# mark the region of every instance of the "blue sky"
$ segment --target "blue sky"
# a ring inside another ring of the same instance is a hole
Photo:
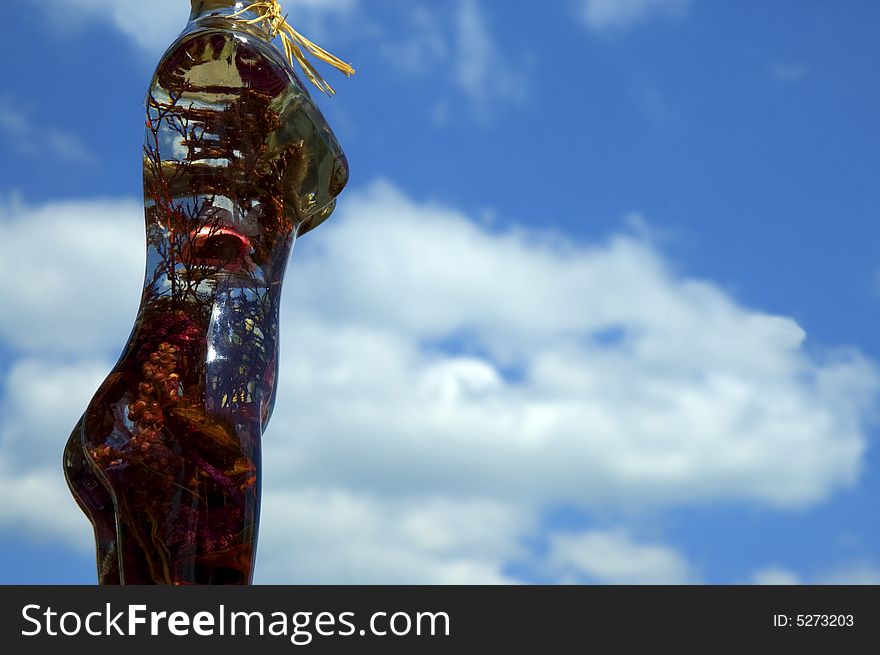
[[[275,416],[264,438],[264,503],[256,582],[567,583],[880,583],[878,412],[880,396],[880,169],[879,4],[865,1],[531,0],[303,0],[285,3],[293,24],[359,70],[351,80],[326,70],[338,96],[316,98],[349,157],[353,177],[332,219],[297,243],[285,286],[282,326],[282,373]],[[187,1],[30,0],[8,15],[0,96],[0,253],[0,458],[2,583],[92,583],[91,531],[64,486],[59,459],[68,433],[125,342],[137,307],[143,268],[140,158],[144,94],[157,59],[187,21]]]

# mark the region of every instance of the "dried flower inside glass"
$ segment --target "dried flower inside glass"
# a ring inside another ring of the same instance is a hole
[[[146,275],[138,316],[122,355],[92,399],[72,433],[64,453],[65,475],[74,497],[95,527],[99,582],[103,584],[251,584],[259,520],[261,436],[273,409],[277,379],[279,294],[293,240],[328,218],[348,178],[348,164],[337,140],[291,65],[297,60],[309,80],[325,93],[333,91],[306,59],[303,50],[350,75],[355,71],[290,28],[276,1],[244,4],[233,0],[193,0],[189,23],[158,63],[147,97],[146,134],[143,157],[146,229]],[[271,44],[278,37],[281,51]]]

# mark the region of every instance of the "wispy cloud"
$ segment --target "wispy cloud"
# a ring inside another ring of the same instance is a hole
[[[631,85],[631,94],[636,105],[648,120],[655,124],[663,125],[675,120],[678,116],[678,112],[669,99],[661,90],[660,86],[656,82],[645,80],[641,80]]]
[[[94,158],[83,143],[76,135],[49,125],[43,125],[5,99],[0,99],[0,130],[18,153],[31,157],[56,159],[89,164],[94,163]]]
[[[67,30],[73,25],[97,21],[117,30],[130,39],[137,46],[153,53],[161,52],[179,34],[186,22],[189,12],[188,3],[175,0],[152,0],[145,2],[137,0],[35,0],[29,0],[35,6],[35,10],[44,12],[50,19],[51,24]]]
[[[653,16],[680,16],[687,12],[693,0],[582,0],[581,15],[583,21],[590,30],[599,33],[616,32],[628,28]]]
[[[697,577],[685,554],[654,540],[642,540],[627,522],[628,511],[728,499],[780,510],[813,505],[858,479],[867,442],[862,422],[877,406],[878,380],[875,365],[854,351],[819,357],[804,347],[804,331],[791,320],[745,307],[709,281],[686,279],[672,272],[664,256],[645,236],[620,233],[596,243],[578,244],[526,230],[490,231],[453,208],[416,203],[388,183],[351,191],[332,220],[298,245],[282,305],[279,397],[264,443],[264,501],[258,579],[277,582],[511,582],[508,563],[525,561],[532,570],[549,570],[557,580],[686,581]],[[18,503],[0,511],[0,522],[82,543],[87,523],[63,487],[59,461],[65,438],[120,349],[133,319],[143,272],[143,215],[139,203],[78,202],[1,208],[0,285],[4,302],[0,330],[10,363],[0,382],[0,488]],[[541,535],[538,520],[545,508],[560,505],[622,518],[614,529]],[[548,556],[524,553],[520,545],[538,536],[550,546]]]
[[[72,17],[78,20],[101,21],[112,26],[133,41],[137,46],[154,54],[163,51],[181,31],[186,23],[190,10],[186,0],[76,0],[29,0],[52,16],[52,21],[59,22],[65,17]],[[311,21],[316,14],[334,13],[352,13],[360,0],[286,0],[284,4],[286,9],[292,12],[300,11],[302,15],[296,17]]]
[[[515,74],[506,66],[490,33],[481,9],[475,0],[461,0],[456,15],[456,25],[457,41],[455,67],[455,80],[461,90],[483,109],[491,101],[522,101],[525,96],[525,80]]]
[[[800,576],[795,572],[784,567],[776,566],[769,566],[758,570],[753,573],[749,582],[758,585],[796,585],[801,584]]]
[[[401,15],[400,19],[406,23],[406,28],[402,30],[407,36],[383,37],[378,48],[392,66],[404,73],[414,75],[424,75],[449,60],[451,45],[439,25],[440,19],[428,6],[418,3],[412,3]]]
[[[820,584],[839,585],[870,585],[875,586],[880,585],[880,567],[870,561],[862,560],[852,562],[832,569],[822,574],[817,581]]]
[[[770,73],[772,77],[780,81],[790,83],[798,82],[804,79],[809,73],[808,68],[803,64],[795,62],[775,62],[770,67]]]
[[[454,94],[440,95],[433,109],[435,123],[442,124],[448,120],[453,107],[464,103],[478,119],[487,119],[499,109],[522,104],[526,97],[529,84],[527,72],[515,70],[499,47],[482,8],[477,0],[458,0],[452,13],[424,3],[412,5],[403,19],[407,22],[407,28],[398,31],[404,34],[384,37],[379,49],[396,69],[405,75],[431,76],[444,81],[455,90]]]
[[[805,576],[785,567],[777,566],[771,566],[757,571],[752,575],[751,582],[755,584],[766,585],[786,585],[809,584],[832,585],[880,585],[880,567],[870,561],[862,559],[858,559],[823,570],[812,576]]]
[[[327,19],[345,19],[332,22],[335,29],[340,30],[336,37],[352,42],[361,42],[383,54],[394,69],[406,75],[431,76],[443,81],[449,91],[434,103],[433,116],[441,124],[452,106],[465,105],[477,118],[487,118],[497,107],[521,104],[527,96],[528,75],[507,62],[505,53],[501,52],[478,0],[457,0],[453,5],[440,8],[434,3],[410,2],[396,16],[402,25],[390,28],[370,22],[360,0],[286,0],[284,6],[289,12],[292,23],[313,38],[322,39],[328,35]],[[59,21],[59,16],[71,17],[61,26],[66,30],[75,22],[102,22],[128,37],[136,47],[154,56],[163,51],[183,29],[188,16],[188,6],[180,0],[54,0],[50,2],[39,2],[37,6]]]

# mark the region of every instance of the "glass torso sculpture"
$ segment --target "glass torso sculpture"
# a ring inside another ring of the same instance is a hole
[[[279,294],[293,240],[327,218],[348,178],[348,166],[339,144],[287,60],[273,45],[265,23],[246,22],[262,16],[230,0],[194,0],[189,24],[159,62],[148,93],[144,166],[147,259],[145,283],[136,323],[121,357],[90,402],[68,441],[63,464],[70,489],[95,528],[100,584],[249,584],[252,580],[259,516],[261,435],[273,409],[278,361]]]

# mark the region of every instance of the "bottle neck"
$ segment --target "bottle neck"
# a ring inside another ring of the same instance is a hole
[[[190,20],[197,20],[212,15],[221,15],[231,13],[243,9],[245,3],[240,0],[191,0],[191,7]],[[224,12],[224,9],[233,10]]]
[[[189,18],[189,24],[199,23],[203,25],[235,15],[238,27],[244,31],[253,33],[263,38],[270,39],[271,37],[265,27],[266,23],[248,23],[248,21],[258,18],[258,14],[253,11],[242,11],[252,2],[240,0],[191,0],[191,12]]]
[[[224,9],[230,9],[237,11],[245,7],[245,3],[240,0],[190,0],[190,7],[189,20],[196,20],[215,14],[232,13],[221,11]]]

